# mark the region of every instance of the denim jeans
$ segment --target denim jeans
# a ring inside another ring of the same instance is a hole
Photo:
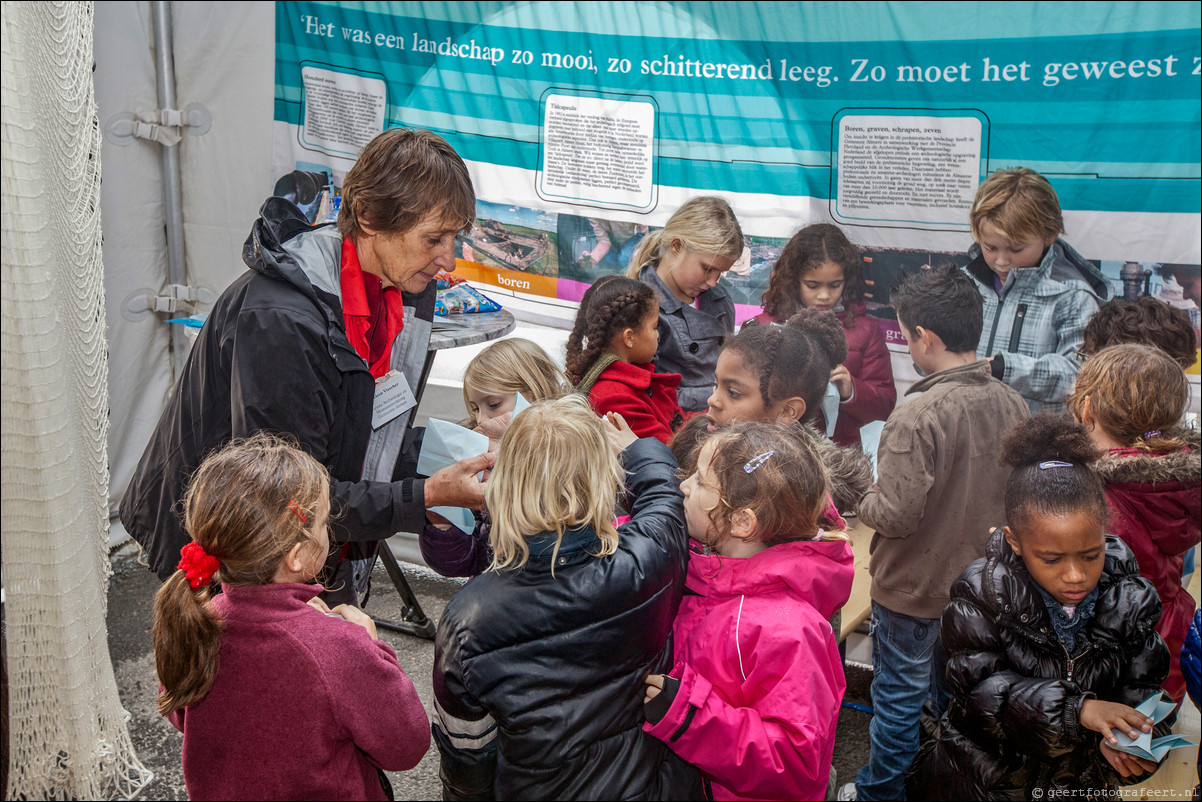
[[[918,751],[921,713],[927,697],[932,697],[938,712],[946,708],[948,694],[944,678],[939,675],[944,666],[939,640],[939,620],[910,617],[887,609],[874,601],[872,605],[873,675],[871,690],[874,714],[869,726],[870,762],[859,770],[855,781],[858,800],[905,800],[904,775]]]

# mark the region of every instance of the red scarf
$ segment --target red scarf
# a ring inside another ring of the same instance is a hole
[[[402,292],[397,287],[384,287],[380,277],[362,270],[355,245],[351,239],[343,238],[340,265],[340,279],[344,324],[349,342],[368,364],[372,376],[378,379],[389,372],[392,346],[404,325]]]

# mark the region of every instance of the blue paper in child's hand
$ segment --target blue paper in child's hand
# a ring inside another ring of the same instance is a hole
[[[1134,740],[1117,730],[1112,730],[1118,742],[1110,745],[1113,749],[1159,763],[1170,750],[1195,745],[1183,735],[1170,735],[1153,738],[1150,732],[1143,732]],[[1135,708],[1139,712],[1151,718],[1154,724],[1160,722],[1175,709],[1175,704],[1163,701],[1159,692],[1150,697]]]
[[[463,459],[476,456],[489,450],[489,437],[455,424],[436,419],[430,419],[426,427],[416,467],[418,473],[428,476]],[[461,530],[469,533],[473,531],[475,520],[470,510],[456,507],[437,507],[430,510],[441,515]]]
[[[878,481],[878,454],[880,438],[885,424],[885,421],[873,421],[860,427],[860,435],[862,450],[870,459],[872,466],[874,482]]]
[[[840,397],[838,389],[834,383],[828,383],[825,394],[821,403],[821,407],[826,423],[826,434],[828,438],[833,436],[837,421],[839,412]]]

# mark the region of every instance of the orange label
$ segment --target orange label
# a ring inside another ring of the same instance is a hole
[[[475,282],[494,286],[519,292],[548,297],[557,297],[557,279],[518,271],[487,267],[478,263],[457,259],[456,276]]]

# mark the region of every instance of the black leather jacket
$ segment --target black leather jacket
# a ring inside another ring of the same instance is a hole
[[[951,600],[941,619],[943,645],[949,656],[947,675],[953,698],[935,742],[919,753],[907,785],[907,797],[938,799],[1030,799],[1036,787],[1049,799],[1051,789],[1076,789],[1078,797],[1102,796],[1107,788],[1146,779],[1147,775],[1125,781],[1113,770],[1099,749],[1100,735],[1079,725],[1082,701],[1093,698],[1135,706],[1157,692],[1168,671],[1168,649],[1154,629],[1162,608],[1153,584],[1139,576],[1138,565],[1129,548],[1118,538],[1107,535],[1104,567],[1092,618],[1077,635],[1071,656],[1056,635],[1045,604],[1024,565],[1007,544],[999,527],[987,544],[985,557],[970,564],[951,588]],[[1175,718],[1171,716],[1155,727],[1154,736],[1166,734]]]
[[[441,752],[441,775],[446,799],[696,799],[700,791],[699,774],[658,740],[642,731],[644,679],[649,673],[667,673],[673,666],[672,626],[684,589],[687,561],[687,537],[675,461],[667,447],[652,439],[640,439],[623,452],[633,519],[621,527],[618,552],[595,558],[597,539],[590,526],[568,532],[552,564],[553,533],[531,537],[531,557],[521,570],[487,571],[470,581],[448,604],[439,621],[435,647],[433,732]]]

